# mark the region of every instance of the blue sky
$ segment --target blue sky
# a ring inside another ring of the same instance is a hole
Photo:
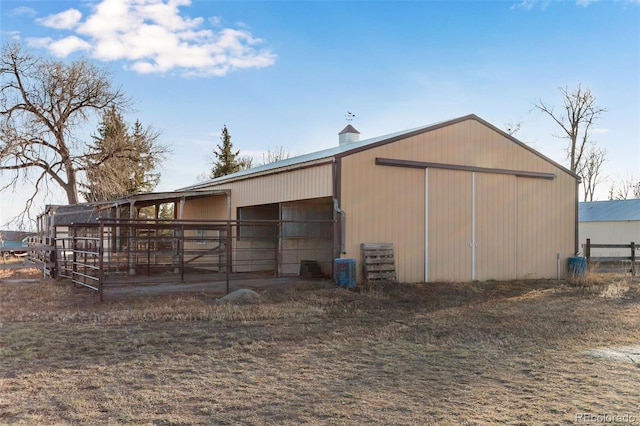
[[[213,150],[223,125],[227,125],[235,148],[261,162],[263,153],[281,147],[293,155],[304,154],[336,145],[348,110],[356,114],[352,123],[361,133],[361,140],[474,113],[501,128],[518,121],[523,125],[516,137],[564,165],[566,142],[553,136],[559,134],[559,127],[532,106],[540,99],[560,109],[562,103],[559,87],[575,88],[578,83],[591,89],[600,105],[608,110],[596,126],[593,139],[608,152],[604,170],[609,180],[599,186],[597,197],[605,200],[611,180],[640,176],[640,0],[631,1],[414,1],[240,1],[166,0],[1,1],[0,9],[2,43],[16,39],[36,53],[69,61],[83,56],[111,71],[114,84],[121,85],[134,104],[126,120],[143,122],[161,132],[161,141],[174,151],[163,167],[159,191],[173,190],[197,182],[198,175],[210,171]],[[23,203],[20,193],[0,195],[0,223],[8,220]],[[65,202],[65,198],[53,196],[45,202]],[[87,136],[95,130],[95,124],[86,128]]]

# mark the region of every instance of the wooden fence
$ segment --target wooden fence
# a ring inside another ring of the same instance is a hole
[[[588,268],[590,269],[592,262],[598,262],[605,263],[618,262],[625,263],[630,260],[630,271],[633,277],[635,276],[636,268],[636,250],[638,246],[633,242],[629,244],[592,244],[590,239],[586,239],[586,244],[584,245]],[[603,256],[597,257],[591,255],[591,249],[602,249],[604,248],[630,249],[630,256]]]

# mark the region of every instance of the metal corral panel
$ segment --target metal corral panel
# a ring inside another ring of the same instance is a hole
[[[475,279],[552,278],[557,274],[557,252],[561,255],[561,274],[566,272],[566,259],[574,254],[576,214],[576,178],[530,149],[516,143],[506,135],[474,119],[469,119],[340,157],[340,203],[346,214],[346,257],[357,257],[359,244],[363,242],[392,242],[396,248],[396,258],[399,281],[409,282],[424,281],[426,271],[430,280],[469,280],[475,274]],[[475,168],[479,171],[418,168],[414,162],[434,163]],[[408,167],[392,167],[376,165],[376,158],[413,161]],[[425,250],[425,219],[429,223],[427,242]],[[426,197],[425,180],[429,186],[428,202]],[[426,269],[424,260],[426,255],[430,259]],[[425,217],[425,203],[430,206]],[[477,245],[474,253],[470,244]]]

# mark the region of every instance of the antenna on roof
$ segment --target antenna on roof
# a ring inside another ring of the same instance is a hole
[[[352,121],[355,116],[356,115],[349,111],[347,111],[347,114],[345,116],[347,122],[352,122]]]

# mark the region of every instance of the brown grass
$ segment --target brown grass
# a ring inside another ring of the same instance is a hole
[[[600,347],[640,344],[640,285],[622,277],[587,277],[582,284],[547,281],[417,284],[373,286],[351,292],[326,283],[308,283],[284,290],[265,292],[259,305],[218,305],[205,295],[152,296],[99,302],[93,293],[65,282],[11,282],[17,275],[0,270],[0,424],[148,424],[165,425],[198,424],[574,424],[578,413],[629,415],[640,424],[639,367],[633,363],[589,357],[584,351]]]

